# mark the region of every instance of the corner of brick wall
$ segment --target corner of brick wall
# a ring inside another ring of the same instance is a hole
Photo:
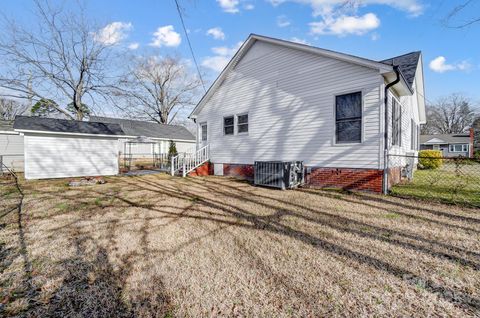
[[[205,176],[212,175],[214,174],[213,169],[213,164],[208,161],[209,162],[206,162],[189,173],[188,176],[192,177]]]
[[[228,176],[240,178],[250,180],[250,181],[254,179],[254,167],[253,165],[243,164],[228,164],[224,163],[223,166],[223,174],[224,176]]]
[[[311,172],[307,176],[307,185],[314,187],[327,188],[337,188],[346,190],[367,191],[379,193],[382,193],[383,170],[373,169],[334,168],[330,168],[312,167]]]

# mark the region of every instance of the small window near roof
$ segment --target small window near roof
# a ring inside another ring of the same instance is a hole
[[[345,94],[336,96],[335,114],[336,116],[336,143],[361,143],[362,117],[362,92],[357,92],[355,93]]]
[[[237,132],[240,133],[247,133],[248,131],[248,114],[237,115]]]
[[[234,116],[227,116],[229,117],[224,117],[224,134],[227,135],[233,135],[234,133]]]
[[[206,141],[207,139],[207,124],[205,123],[203,124],[201,124],[201,139],[202,141]]]

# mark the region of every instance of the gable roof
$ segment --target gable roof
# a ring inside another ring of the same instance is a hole
[[[383,63],[394,66],[398,66],[400,71],[405,79],[407,84],[409,85],[410,89],[412,89],[415,78],[418,63],[420,59],[421,54],[420,50],[415,52],[412,52],[395,57],[380,61]]]
[[[34,131],[54,133],[68,133],[79,134],[102,135],[125,135],[120,125],[108,123],[90,122],[71,120],[51,118],[23,116],[16,116],[13,126],[15,131]]]
[[[441,144],[462,143],[470,143],[470,138],[469,134],[432,134],[430,135],[420,135],[420,143],[423,144]]]
[[[310,53],[343,61],[378,70],[382,74],[390,74],[394,72],[394,64],[388,62],[388,60],[382,61],[376,61],[352,55],[302,44],[255,34],[250,34],[246,41],[242,45],[233,57],[198,103],[188,118],[195,118],[196,114],[210,98],[221,84],[227,75],[236,65],[256,41],[262,41],[267,43],[274,44]],[[413,93],[411,86],[407,82],[406,75],[404,75],[402,70],[400,70],[401,77],[401,81],[398,85],[402,87],[406,87],[406,91]],[[411,78],[411,72],[406,59],[405,58],[404,68],[409,70],[409,78]],[[395,57],[395,63],[399,63],[398,62]]]
[[[143,121],[108,117],[90,116],[90,122],[97,122],[118,124],[127,136],[158,138],[173,140],[183,140],[194,141],[196,140],[195,136],[184,127],[177,125],[173,125],[159,124],[155,122]]]

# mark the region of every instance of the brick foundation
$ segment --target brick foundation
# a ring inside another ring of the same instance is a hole
[[[388,189],[389,189],[394,185],[400,183],[402,178],[401,177],[401,172],[402,168],[400,167],[390,167],[388,170]]]
[[[382,193],[383,170],[373,169],[332,168],[328,168],[312,167],[310,174],[307,174],[306,183],[311,186],[325,188],[325,187],[334,188],[339,188],[347,190],[351,190],[368,191]]]
[[[254,167],[253,165],[243,164],[223,164],[223,175],[225,176],[229,176],[236,177],[249,180],[253,180],[254,178]]]
[[[209,162],[206,162],[194,170],[189,173],[188,176],[192,177],[203,176],[213,175],[213,164]]]
[[[314,187],[327,188],[338,188],[348,190],[366,191],[382,193],[383,170],[377,169],[334,168],[311,167],[311,173],[307,173],[305,181],[307,185]],[[231,164],[223,163],[223,175],[245,179],[249,180],[253,180],[254,176],[254,166],[247,164]],[[213,164],[208,162],[188,174],[191,176],[205,176],[214,174]],[[389,187],[394,184],[400,182],[400,168],[391,168],[389,175]]]

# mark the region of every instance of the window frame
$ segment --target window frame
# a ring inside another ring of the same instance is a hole
[[[201,122],[203,123],[199,123],[200,129],[200,142],[208,141],[208,126],[207,122]],[[206,139],[203,139],[203,127],[206,127]]]
[[[364,141],[364,103],[365,91],[362,87],[362,89],[354,89],[346,91],[336,92],[338,93],[333,94],[333,132],[332,145],[337,146],[348,146],[362,144]],[[360,121],[360,141],[337,142],[337,109],[336,100],[338,96],[353,94],[360,93],[361,97]]]
[[[222,120],[223,120],[222,124],[223,128],[222,127],[223,135],[226,136],[234,136],[235,134],[235,115],[226,115],[225,117],[224,115]],[[225,129],[227,127],[231,127],[229,126],[225,126],[225,119],[229,118],[231,117],[233,121],[232,126],[233,129],[231,134],[226,134]]]
[[[457,143],[459,144],[449,144],[449,152],[456,153],[469,152],[469,144],[463,144]],[[455,150],[455,146],[461,146],[461,150],[459,151]],[[463,149],[465,148],[466,150]]]
[[[401,104],[393,94],[392,93],[391,106],[391,145],[393,146],[402,147],[402,106]],[[399,124],[396,130],[396,137],[394,133],[394,128],[395,124]],[[397,114],[394,110],[398,110],[398,116],[394,116]],[[396,107],[393,106],[395,105]]]
[[[234,130],[236,131],[237,135],[241,135],[248,134],[249,132],[249,121],[250,117],[248,112],[244,112],[246,113],[242,113],[235,115],[235,121],[234,119],[235,128]],[[245,116],[243,115],[247,115],[247,120],[246,124],[245,123],[241,124],[238,123],[238,117],[241,116]],[[239,125],[248,125],[247,126],[247,131],[243,132],[239,132]]]

